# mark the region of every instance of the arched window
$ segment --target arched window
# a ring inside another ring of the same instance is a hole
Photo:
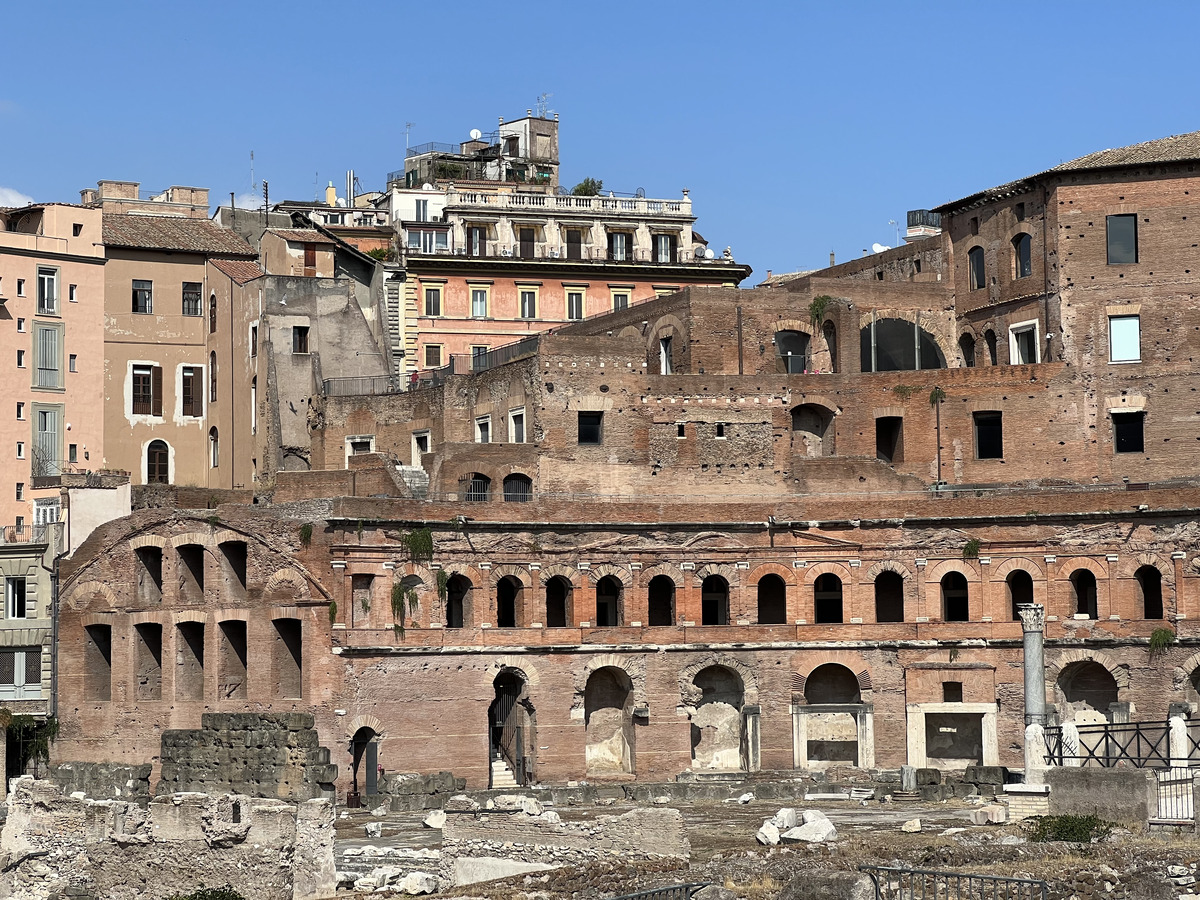
[[[766,574],[759,580],[757,587],[757,600],[758,624],[786,624],[787,620],[786,597],[786,584],[780,576],[773,574]]]
[[[988,363],[991,367],[997,365],[997,337],[993,329],[987,329],[984,334],[984,338],[988,356]]]
[[[659,575],[651,579],[648,588],[648,626],[670,626],[675,624],[675,583],[671,577],[664,575]]]
[[[942,617],[944,622],[969,622],[969,599],[968,584],[965,576],[958,572],[949,572],[941,579],[942,611]]]
[[[503,484],[504,502],[529,502],[532,498],[532,481],[528,476],[521,474],[512,474],[504,478]]]
[[[510,628],[517,627],[520,607],[524,589],[522,583],[516,578],[510,575],[498,580],[496,589],[497,611],[497,627],[504,628]]]
[[[719,575],[710,575],[704,579],[701,590],[702,608],[702,625],[729,625],[729,589],[728,582]]]
[[[904,610],[903,579],[900,574],[892,571],[880,572],[874,583],[876,622],[881,623],[895,623],[904,621]]]
[[[946,368],[945,356],[932,334],[914,321],[892,318],[883,318],[871,321],[860,330],[860,359],[862,372],[910,371]]]
[[[1153,566],[1147,565],[1139,568],[1134,575],[1138,585],[1144,619],[1162,619],[1164,615],[1162,592],[1162,578],[1160,570]]]
[[[219,444],[218,431],[216,427],[211,427],[209,433],[210,457],[210,465],[213,469],[219,467]]]
[[[968,252],[969,286],[972,291],[986,287],[986,268],[984,251],[982,247],[973,247]]]
[[[843,593],[841,579],[831,573],[826,573],[817,577],[814,583],[814,615],[816,624],[843,623]]]
[[[470,581],[464,576],[456,574],[450,577],[446,584],[445,627],[450,628],[462,628],[466,622],[470,621],[469,599],[473,587]]]
[[[250,407],[250,425],[252,434],[256,434],[257,424],[257,378],[255,375],[251,380]]]
[[[547,628],[560,627],[566,627],[571,620],[571,600],[573,592],[573,587],[569,580],[562,576],[554,576],[546,584],[545,590],[546,602],[546,620],[544,624]]]
[[[1006,583],[1009,596],[1012,620],[1019,621],[1018,606],[1034,603],[1033,583],[1032,576],[1026,571],[1017,569],[1009,573]]]
[[[796,452],[808,457],[833,456],[835,451],[834,442],[835,429],[833,412],[825,407],[814,404],[804,404],[791,409],[791,424],[794,435],[793,446]]]
[[[472,502],[484,502],[489,500],[491,479],[487,476],[480,473],[472,473],[469,478],[468,485],[465,495],[466,500]]]
[[[146,465],[146,484],[152,484],[159,483],[164,484],[169,483],[169,447],[163,440],[154,440],[147,446]]]
[[[1028,277],[1032,274],[1031,235],[1022,233],[1017,235],[1012,239],[1013,253],[1013,279]]]
[[[856,704],[862,702],[860,686],[856,675],[846,666],[834,663],[828,663],[819,666],[811,672],[805,681],[804,690],[805,702],[810,705],[831,704]]]
[[[209,315],[209,328],[210,334],[216,333],[217,327],[217,297],[214,291],[210,294]]]
[[[623,586],[617,578],[610,575],[600,579],[596,587],[596,613],[594,625],[598,627],[615,627],[621,625],[621,604],[623,593]]]
[[[965,367],[975,367],[976,363],[975,352],[976,340],[970,333],[964,333],[959,340],[959,346],[963,361]]]
[[[1089,569],[1078,569],[1070,575],[1074,605],[1074,611],[1076,615],[1085,615],[1091,619],[1098,619],[1097,596],[1097,583],[1095,575]]]
[[[810,344],[810,336],[803,332],[791,330],[776,331],[775,343],[780,369],[783,373],[794,374],[803,373],[808,368]]]
[[[833,322],[827,320],[824,324],[822,328],[823,335],[828,349],[830,361],[830,372],[835,373],[839,371],[838,366],[837,338],[836,327]]]
[[[210,354],[209,366],[210,396],[210,402],[217,402],[217,357],[214,350]]]

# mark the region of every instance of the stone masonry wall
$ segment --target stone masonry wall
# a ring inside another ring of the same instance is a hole
[[[49,780],[65,794],[83,792],[88,798],[131,800],[144,807],[151,799],[150,781],[152,769],[151,764],[129,765],[98,763],[65,762],[52,767],[48,772]]]

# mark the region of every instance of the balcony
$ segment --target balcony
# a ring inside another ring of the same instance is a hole
[[[0,544],[37,544],[49,542],[50,530],[55,523],[33,525],[25,523],[20,525],[0,526]]]
[[[455,208],[493,211],[510,210],[518,212],[548,215],[559,214],[583,214],[601,217],[633,216],[648,217],[692,218],[692,204],[690,198],[675,200],[589,196],[448,190],[446,208]]]
[[[455,247],[428,249],[408,247],[403,250],[407,257],[469,257],[479,259],[522,261],[547,260],[566,262],[671,265],[698,263],[711,265],[731,262],[718,257],[711,260],[700,258],[689,249],[680,249],[664,258],[655,250],[648,248],[636,248],[621,255],[614,254],[605,247],[579,246],[577,256],[571,256],[572,249],[567,246],[543,241],[527,244],[487,241],[484,254],[468,254],[467,248]]]

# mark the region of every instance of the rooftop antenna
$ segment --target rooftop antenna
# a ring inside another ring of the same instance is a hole
[[[407,122],[405,123],[406,141],[406,151],[409,149],[410,133],[411,128],[417,123]]]
[[[898,222],[893,219],[889,219],[888,222],[889,225],[893,226],[895,238],[894,242],[894,246],[899,246],[898,227]]]
[[[551,93],[543,93],[538,96],[536,103],[537,116],[543,119],[547,118],[549,112],[548,105],[548,100],[554,95]]]
[[[254,151],[250,150],[250,171],[252,192],[257,194],[257,183],[255,178],[254,163]]]
[[[319,172],[314,172],[314,201],[320,201],[319,190]]]

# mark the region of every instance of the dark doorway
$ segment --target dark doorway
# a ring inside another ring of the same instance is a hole
[[[1006,579],[1010,602],[1012,621],[1020,621],[1018,606],[1031,604],[1034,602],[1033,583],[1031,575],[1026,571],[1018,569],[1011,572]]]
[[[595,626],[600,627],[615,627],[621,624],[621,604],[623,589],[621,582],[613,576],[603,576],[596,585],[596,611]]]
[[[958,572],[949,572],[942,578],[941,585],[943,622],[964,622],[969,621],[969,601],[968,584],[965,576]]]
[[[757,587],[757,598],[758,624],[786,624],[787,620],[786,595],[786,585],[782,578],[774,574],[766,574],[759,580]]]
[[[1075,611],[1076,615],[1085,615],[1092,620],[1098,618],[1097,597],[1097,583],[1095,575],[1088,569],[1079,569],[1072,573],[1070,580],[1072,587]]]
[[[648,626],[670,626],[675,624],[675,583],[671,577],[664,575],[658,575],[651,580],[648,587]]]
[[[876,623],[898,623],[904,621],[903,577],[896,572],[888,571],[879,574],[874,582]]]
[[[570,602],[572,594],[572,586],[568,580],[562,576],[554,576],[546,584],[546,627],[566,627],[570,619]]]
[[[351,796],[359,795],[360,791],[367,796],[378,795],[378,746],[376,741],[377,735],[375,731],[367,726],[356,730],[351,742],[352,762],[352,775]],[[348,802],[347,806],[356,806],[356,803]]]
[[[1147,565],[1141,567],[1136,571],[1135,576],[1139,589],[1144,618],[1149,619],[1162,619],[1164,615],[1162,595],[1162,578],[1161,573],[1156,567]]]
[[[523,593],[523,587],[518,579],[512,576],[506,576],[497,582],[497,627],[506,628],[512,628],[517,627],[519,602]]]
[[[519,786],[527,784],[532,774],[532,707],[525,695],[526,683],[520,672],[506,668],[498,674],[493,683],[495,697],[489,709],[489,739],[492,787],[502,787],[512,783]]]
[[[843,599],[842,582],[837,576],[831,573],[826,573],[817,577],[814,586],[814,610],[815,622],[819,624],[843,623]]]
[[[895,415],[876,418],[876,453],[877,459],[889,463],[901,462],[903,458],[903,418]]]
[[[703,580],[701,591],[702,607],[702,625],[729,625],[729,589],[728,582],[722,577],[718,575],[711,575]]]
[[[472,586],[469,580],[461,575],[452,575],[446,583],[446,628],[462,628],[470,618],[469,599]]]

